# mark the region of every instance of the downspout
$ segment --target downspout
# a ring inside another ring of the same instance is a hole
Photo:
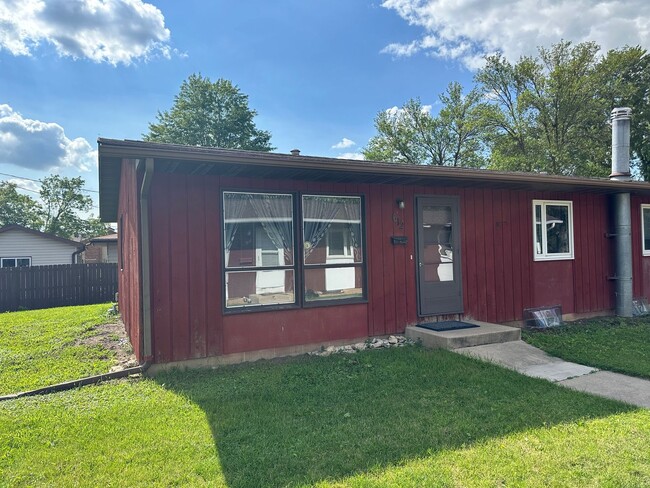
[[[72,264],[78,264],[76,259],[78,255],[85,251],[86,248],[85,243],[81,248],[72,253]]]
[[[615,250],[616,254],[615,262],[616,298],[616,316],[627,317],[633,316],[633,303],[632,256],[630,192],[615,194],[614,199]],[[620,181],[631,181],[630,167],[629,163],[631,112],[631,108],[614,108],[611,113],[612,127],[612,172],[609,179]]]
[[[144,163],[144,174],[142,184],[140,191],[140,244],[141,266],[141,283],[142,305],[143,329],[143,338],[144,358],[148,361],[152,355],[151,300],[150,267],[150,230],[148,204],[149,193],[154,171],[154,158],[147,158]],[[138,160],[138,167],[142,164],[142,160]]]

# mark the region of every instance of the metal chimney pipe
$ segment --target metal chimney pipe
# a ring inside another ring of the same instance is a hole
[[[623,181],[627,181],[631,180],[630,166],[629,162],[630,146],[630,142],[631,108],[624,107],[620,108],[614,108],[611,113],[612,129],[612,172],[609,179]]]
[[[630,193],[618,193],[614,198],[615,237],[616,267],[616,315],[630,318],[633,314],[633,291],[631,225]],[[621,181],[631,181],[629,158],[630,146],[630,133],[631,109],[626,107],[612,109],[612,172],[609,179]]]

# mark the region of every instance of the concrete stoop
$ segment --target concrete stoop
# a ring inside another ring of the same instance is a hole
[[[431,348],[456,349],[490,344],[501,343],[520,340],[521,336],[521,328],[507,326],[466,319],[462,321],[480,326],[475,328],[444,331],[438,332],[414,326],[406,327],[405,336],[415,341],[421,341],[423,346]]]

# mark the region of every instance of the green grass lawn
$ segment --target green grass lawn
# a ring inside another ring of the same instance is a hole
[[[92,347],[86,345],[76,344],[78,340],[93,334],[93,328],[99,324],[108,322],[107,314],[110,304],[100,304],[87,306],[65,307],[28,311],[5,313],[0,313],[0,395],[14,393],[40,387],[89,375],[107,372],[112,362],[112,353],[100,345]]]
[[[650,486],[650,412],[573,391],[447,351],[429,351],[415,346],[324,357],[306,357],[212,369],[161,373],[153,379],[116,381],[52,395],[0,402],[0,486],[226,486],[231,487],[302,486]]]
[[[650,379],[650,317],[641,317],[630,319],[615,317],[604,317],[569,323],[560,327],[543,331],[524,331],[522,336],[525,341],[544,350],[551,355],[573,362]]]

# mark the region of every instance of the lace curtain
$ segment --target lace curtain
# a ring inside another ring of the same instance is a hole
[[[303,196],[304,247],[304,257],[305,261],[326,235],[333,222],[346,223],[354,253],[355,261],[360,261],[361,257],[360,234],[360,198],[317,196]]]
[[[250,203],[254,211],[262,226],[275,246],[284,251],[284,264],[289,266],[293,264],[292,204],[292,197],[289,195],[271,194],[251,194]]]
[[[292,231],[293,213],[292,196],[284,194],[268,194],[224,192],[224,238],[226,261],[228,266],[229,256],[236,234],[241,222],[259,222],[269,237],[272,243],[279,249],[283,250],[285,265],[293,265],[293,235]]]

